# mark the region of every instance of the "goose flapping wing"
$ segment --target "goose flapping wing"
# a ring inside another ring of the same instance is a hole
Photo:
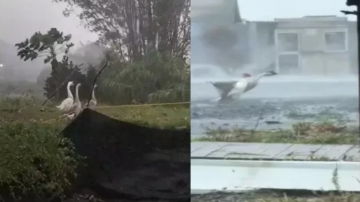
[[[221,96],[225,96],[232,90],[235,85],[236,85],[237,81],[227,81],[225,82],[210,82],[216,89]]]
[[[239,81],[238,81],[228,93],[227,96],[240,95],[244,93],[249,90],[250,90],[249,87],[249,83],[247,79],[243,79]]]

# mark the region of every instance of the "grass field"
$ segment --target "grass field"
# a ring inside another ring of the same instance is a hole
[[[251,142],[274,143],[283,143],[306,144],[354,144],[358,142],[359,129],[356,127],[345,126],[336,122],[326,121],[320,121],[318,122],[300,122],[293,125],[291,130],[281,130],[281,129],[270,131],[247,130],[239,128],[230,129],[224,129],[220,128],[216,129],[207,129],[206,136],[201,138],[193,139],[193,141],[205,141],[236,142]]]
[[[54,104],[48,104],[44,107],[39,106],[41,102],[29,97],[23,97],[21,98],[5,98],[0,100],[0,154],[1,158],[0,163],[0,199],[5,199],[2,201],[20,201],[20,198],[28,197],[37,201],[50,201],[51,198],[63,196],[64,192],[71,186],[72,180],[76,175],[76,170],[80,157],[75,153],[71,142],[64,138],[60,133],[71,120],[63,118],[59,118],[62,114],[56,110]],[[189,106],[180,105],[156,106],[107,106],[101,105],[95,110],[108,116],[116,119],[141,125],[151,127],[172,129],[181,128],[190,128],[189,111]]]
[[[124,121],[152,127],[163,128],[190,128],[190,110],[188,106],[182,105],[169,105],[163,106],[159,105],[157,106],[147,105],[111,106],[102,105],[98,105],[95,110],[112,118]],[[32,98],[27,99],[15,98],[10,99],[8,98],[0,101],[1,122],[0,125],[6,123],[12,122],[29,123],[35,122],[41,124],[41,123],[48,124],[56,124],[62,127],[69,122],[65,119],[58,119],[62,114],[56,109],[54,104],[47,104],[43,107],[40,106],[40,101],[35,100]]]

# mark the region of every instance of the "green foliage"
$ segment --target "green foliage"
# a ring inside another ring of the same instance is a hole
[[[29,94],[24,93],[17,97],[5,97],[1,99],[0,100],[0,109],[2,112],[6,112],[15,113],[20,111],[24,108],[30,108],[34,107],[38,104],[37,101],[36,97],[32,96]],[[8,123],[7,120],[2,120],[4,125],[6,123]]]
[[[190,81],[189,68],[183,60],[169,54],[161,54],[157,52],[152,52],[145,56],[142,61],[131,63],[126,63],[119,60],[110,64],[112,65],[103,73],[99,79],[99,91],[97,95],[101,100],[106,101],[112,104],[137,103],[162,102],[175,102],[190,101]]]
[[[190,43],[190,1],[162,0],[149,2],[136,0],[129,3],[121,1],[111,1],[106,3],[102,0],[94,1],[81,1],[63,0],[72,5],[76,4],[84,10],[79,17],[88,23],[88,28],[95,32],[99,33],[100,38],[99,42],[105,46],[97,50],[109,49],[112,55],[105,55],[104,61],[111,63],[109,70],[99,78],[97,96],[99,101],[104,103],[119,104],[161,102],[190,101],[190,78],[188,65],[184,62],[188,56]],[[69,43],[70,35],[65,36],[54,27],[48,33],[44,35],[38,32],[33,35],[30,40],[17,44],[20,57],[25,60],[34,59],[42,54],[47,56],[45,63],[51,61],[52,70],[50,76],[46,79],[44,88],[46,97],[50,98],[55,90],[59,88],[62,83],[71,80],[76,83],[81,82],[80,98],[87,100],[91,90],[91,85],[98,68],[91,65],[86,74],[81,73],[79,67],[70,60],[66,55],[60,63],[56,58],[58,53],[56,46],[66,45],[65,55],[73,44]],[[55,100],[58,101],[66,97],[66,84],[55,94]],[[138,20],[139,25],[129,22],[129,18]],[[83,59],[75,54],[77,62]],[[107,18],[98,19],[99,14]],[[69,80],[64,80],[73,72]],[[134,29],[139,26],[139,30]]]
[[[27,39],[23,42],[16,44],[18,48],[18,56],[22,59],[26,61],[29,59],[33,60],[37,58],[42,56],[46,56],[44,63],[48,63],[51,62],[51,72],[50,76],[45,81],[44,89],[45,91],[45,96],[49,98],[52,96],[56,89],[60,88],[60,85],[65,81],[67,76],[73,73],[72,77],[77,78],[81,80],[81,75],[80,70],[77,65],[75,65],[64,55],[62,62],[57,62],[57,57],[59,53],[63,52],[67,54],[69,50],[74,44],[69,42],[71,38],[71,35],[64,35],[63,32],[58,31],[56,28],[52,28],[45,34],[37,32],[29,39]],[[66,94],[66,86],[56,92],[55,99],[59,100],[65,96],[62,95]],[[38,83],[42,83],[44,78],[42,78]]]
[[[15,44],[18,49],[18,56],[25,61],[29,60],[33,60],[41,56],[46,56],[44,63],[47,63],[55,59],[59,51],[64,51],[66,54],[74,44],[69,42],[71,35],[64,36],[63,32],[58,31],[56,28],[51,28],[45,35],[40,32],[36,32],[30,39],[27,39],[23,42]]]
[[[35,199],[38,201],[44,201],[61,195],[68,189],[71,184],[71,180],[76,176],[75,171],[79,157],[75,154],[71,143],[60,135],[60,128],[55,128],[49,125],[33,123],[29,124],[21,123],[12,123],[0,126],[0,153],[1,157],[0,170],[0,183],[1,187],[0,196],[11,197],[15,199],[19,199],[25,196]]]
[[[80,70],[79,66],[69,59],[68,51],[73,45],[70,41],[71,35],[65,36],[55,28],[50,29],[47,34],[36,33],[30,38],[21,43],[17,44],[19,57],[24,60],[32,60],[45,55],[44,63],[51,63],[51,72],[48,78],[39,79],[39,83],[45,82],[45,94],[48,98],[63,83],[71,80],[75,83],[81,82],[80,98],[85,99],[89,96],[92,83],[99,69],[102,62],[109,62],[109,66],[100,77],[98,82],[99,90],[97,97],[99,102],[105,102],[115,104],[129,103],[133,101],[138,103],[157,102],[190,101],[190,83],[189,66],[184,62],[188,54],[190,42],[190,1],[164,0],[152,1],[126,1],[104,0],[87,1],[59,0],[80,6],[83,12],[79,15],[91,30],[98,33],[100,37],[100,43],[107,45],[107,54],[97,63],[92,63],[86,71]],[[0,123],[0,144],[5,145],[0,148],[0,197],[11,193],[15,199],[24,196],[30,196],[38,201],[48,201],[55,196],[61,195],[70,187],[72,179],[76,176],[75,171],[79,157],[75,154],[71,144],[59,134],[64,125],[61,121],[53,119],[58,115],[47,108],[39,112],[39,107],[35,100],[9,99],[0,101],[0,107],[3,117]],[[106,114],[111,117],[126,121],[149,126],[165,128],[189,127],[189,106],[184,106],[171,107],[111,108],[98,108],[99,112]],[[66,97],[66,84],[60,88],[55,97],[57,101]],[[62,60],[58,62],[57,57],[60,52],[66,53]],[[78,62],[83,60],[77,54],[74,60]],[[138,25],[131,22],[139,22]],[[100,19],[99,15],[105,16]],[[139,30],[134,29],[139,26]]]
[[[51,198],[63,195],[65,190],[70,189],[72,180],[76,177],[75,169],[82,158],[74,153],[74,149],[71,143],[60,134],[61,130],[66,126],[67,120],[58,119],[61,113],[56,113],[54,107],[46,108],[40,112],[40,100],[30,96],[25,95],[18,98],[6,98],[0,99],[0,111],[2,115],[0,118],[0,153],[1,157],[0,164],[0,197],[6,201],[13,201],[8,198],[11,197],[17,199],[21,198],[26,201],[33,201],[29,199],[37,199],[35,201],[50,201]],[[132,123],[140,124],[146,126],[161,128],[190,128],[190,110],[188,106],[170,106],[166,107],[160,106],[120,107],[100,108],[96,110],[110,117]]]

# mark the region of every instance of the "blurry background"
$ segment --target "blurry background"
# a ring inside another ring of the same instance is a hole
[[[39,32],[44,36],[52,27],[66,35],[71,35],[70,43],[75,44],[66,55],[74,65],[64,64],[64,69],[70,69],[82,63],[78,78],[70,78],[77,82],[81,80],[87,86],[83,86],[84,94],[88,94],[88,84],[106,61],[111,63],[98,82],[99,86],[97,94],[102,101],[108,104],[139,103],[164,101],[186,101],[190,99],[188,54],[190,42],[189,1],[178,2],[174,1],[157,1],[145,6],[146,2],[135,1],[131,4],[125,4],[114,1],[112,5],[104,7],[97,1],[91,2],[91,6],[80,1],[75,3],[71,0],[32,0],[0,1],[0,65],[0,95],[17,96],[22,93],[30,93],[37,96],[48,95],[55,90],[54,82],[49,80],[53,66],[49,63],[44,63],[44,58],[39,57],[32,61],[22,61],[17,54],[16,44],[31,38],[34,34]],[[61,83],[72,70],[54,79]],[[56,59],[62,62],[64,51],[58,51]],[[125,15],[122,10],[137,9],[141,7],[141,11],[130,12]],[[149,7],[154,7],[151,16],[147,14]],[[61,49],[61,45],[54,43],[49,45]],[[136,22],[129,22],[130,18],[137,18]],[[169,32],[178,34],[168,37]],[[63,96],[61,95],[54,100],[59,101]],[[172,19],[171,24],[163,19]],[[123,20],[111,22],[114,18]],[[66,94],[65,87],[60,94]],[[46,55],[47,50],[39,55]],[[108,16],[103,20],[100,16]],[[141,16],[135,12],[142,12]],[[164,14],[163,10],[170,11]],[[88,72],[89,68],[95,71]],[[108,23],[104,26],[104,21]],[[51,79],[55,78],[52,74]]]
[[[358,96],[357,77],[357,45],[356,20],[355,16],[345,16],[339,10],[351,10],[343,0],[320,0],[315,2],[308,0],[297,2],[283,0],[265,1],[257,0],[253,1],[237,0],[232,1],[212,0],[193,0],[191,32],[191,70],[192,130],[193,134],[203,135],[208,127],[229,127],[246,125],[252,127],[255,123],[261,110],[266,102],[272,102],[267,108],[273,108],[264,119],[279,120],[292,123],[285,115],[290,110],[300,111],[309,110],[315,113],[326,109],[331,106],[345,114],[352,114],[352,121],[356,122],[357,116],[353,114],[357,111],[356,100]],[[240,79],[242,73],[258,74],[268,70],[275,70],[279,75],[262,79],[257,87],[243,95],[236,109],[221,109],[209,102],[219,96],[213,86],[206,81],[227,81]],[[280,125],[272,126],[264,124],[258,126],[270,129]],[[290,99],[294,104],[287,105]],[[285,128],[292,124],[283,124]],[[347,110],[341,110],[346,106]]]

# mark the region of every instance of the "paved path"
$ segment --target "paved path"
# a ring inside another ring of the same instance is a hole
[[[191,142],[191,158],[205,158],[228,159],[241,159],[264,160],[325,160],[323,161],[334,160],[360,161],[360,149],[359,145],[318,145],[296,144],[279,144],[275,143],[271,144],[267,143],[242,143],[220,142]]]

